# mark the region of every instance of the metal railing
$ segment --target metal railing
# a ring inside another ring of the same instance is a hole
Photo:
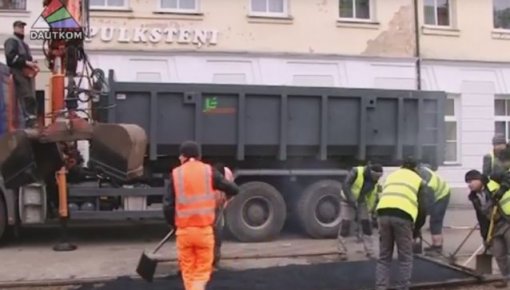
[[[0,0],[0,10],[26,10],[27,7],[26,6],[27,1],[25,0]]]

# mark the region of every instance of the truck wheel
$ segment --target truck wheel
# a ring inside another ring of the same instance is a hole
[[[340,205],[341,183],[334,180],[322,180],[312,184],[304,190],[297,203],[297,215],[300,225],[307,235],[313,238],[336,238],[340,221]]]
[[[271,185],[263,182],[249,182],[240,186],[240,192],[228,205],[226,212],[226,225],[229,232],[238,240],[242,242],[259,242],[272,240],[278,236],[284,225],[286,218],[286,205],[284,200],[280,193]]]

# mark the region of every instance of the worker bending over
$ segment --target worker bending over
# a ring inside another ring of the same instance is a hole
[[[472,204],[475,211],[480,230],[480,234],[484,242],[487,241],[490,219],[490,213],[491,199],[493,195],[499,187],[499,184],[492,180],[491,180],[477,170],[469,170],[465,176],[465,181],[468,185],[470,192],[468,197]]]
[[[214,256],[214,243],[213,227],[215,219],[216,205],[216,197],[215,190],[224,191],[228,198],[237,195],[239,188],[233,183],[228,181],[216,170],[211,166],[200,161],[200,149],[198,143],[191,141],[186,141],[180,145],[180,166],[172,170],[168,190],[164,199],[164,211],[166,219],[171,225],[176,227],[176,237],[179,264],[184,284],[186,290],[204,290],[212,272],[212,267]]]
[[[431,169],[429,165],[421,164],[418,169],[418,172],[420,176],[427,184],[434,194],[434,200],[429,213],[430,217],[429,222],[432,241],[432,245],[424,250],[430,254],[438,254],[442,253],[443,247],[443,236],[442,234],[444,218],[449,204],[451,190],[447,183],[436,173],[437,167]]]
[[[500,187],[493,195],[491,201],[491,206],[496,206],[497,214],[493,216],[494,228],[492,232],[488,234],[487,240],[489,241],[488,244],[497,263],[502,275],[502,280],[495,284],[495,287],[500,288],[507,288],[510,271],[508,263],[508,256],[510,253],[510,175],[508,172],[501,175]],[[510,148],[506,148],[501,155],[501,159],[503,166],[508,168],[510,165]]]
[[[386,178],[377,208],[378,219],[380,238],[380,253],[376,268],[376,290],[384,290],[389,288],[391,267],[394,245],[397,244],[399,266],[398,279],[396,282],[396,289],[401,290],[405,290],[409,289],[413,263],[413,238],[421,237],[420,230],[426,219],[427,208],[433,202],[433,195],[417,172],[417,163],[413,158],[409,157],[404,162],[401,168],[392,173]]]
[[[492,175],[504,172],[505,168],[503,167],[502,162],[499,156],[502,151],[506,149],[506,137],[499,134],[494,136],[492,140],[493,150],[488,154],[483,157],[483,167],[482,174],[492,179]]]
[[[342,186],[341,201],[341,220],[338,235],[338,249],[341,260],[347,260],[347,249],[345,239],[349,236],[351,229],[351,225],[355,219],[361,226],[363,234],[363,242],[365,253],[370,259],[374,254],[373,248],[371,216],[376,204],[379,189],[378,182],[383,173],[382,165],[376,164],[365,166],[354,167],[349,173]]]
[[[221,258],[221,247],[223,238],[224,220],[224,210],[226,206],[227,202],[227,197],[225,192],[217,190],[216,193],[217,194],[216,217],[214,225],[214,235],[215,239],[214,256],[213,266],[217,267]],[[227,167],[221,163],[215,163],[214,168],[219,172],[220,172],[225,179],[230,182],[234,182],[234,177],[232,171]]]

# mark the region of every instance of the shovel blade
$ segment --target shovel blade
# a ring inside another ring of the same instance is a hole
[[[153,280],[157,265],[157,260],[153,259],[150,257],[145,254],[147,253],[143,253],[140,258],[136,271],[144,280],[148,282],[152,282]]]
[[[476,256],[476,271],[482,274],[492,274],[492,255],[488,254],[480,254]]]

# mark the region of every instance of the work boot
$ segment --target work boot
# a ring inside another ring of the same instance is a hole
[[[429,247],[424,248],[425,253],[426,252],[429,252],[442,253],[443,249],[443,248],[442,244],[441,246],[434,245]]]
[[[506,288],[508,287],[508,283],[506,279],[503,279],[499,281],[498,280],[495,284],[494,282],[494,287],[497,288]]]

